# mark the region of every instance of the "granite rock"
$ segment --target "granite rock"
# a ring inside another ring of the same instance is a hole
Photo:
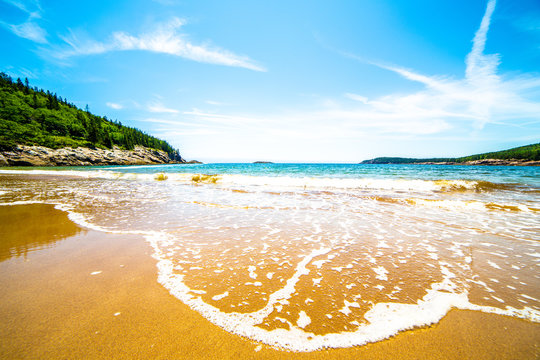
[[[15,148],[0,152],[0,166],[80,166],[103,165],[144,165],[153,164],[186,163],[178,154],[172,160],[165,151],[136,146],[133,150],[123,150],[117,147],[110,149],[94,149],[81,147],[77,148],[68,148],[54,149],[38,146],[17,145]]]

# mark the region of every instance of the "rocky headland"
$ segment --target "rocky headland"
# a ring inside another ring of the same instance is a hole
[[[171,157],[165,151],[148,148],[140,146],[135,146],[134,150],[124,150],[114,146],[113,149],[85,148],[86,147],[53,149],[41,146],[18,145],[10,150],[0,151],[0,166],[85,166],[108,165],[141,165],[158,164],[187,163],[178,153]]]

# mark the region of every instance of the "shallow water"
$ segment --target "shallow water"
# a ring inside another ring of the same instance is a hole
[[[30,170],[0,170],[0,202],[6,204],[29,202],[53,203],[70,212],[71,219],[82,225],[111,232],[143,234],[152,245],[158,264],[158,280],[174,295],[214,323],[234,333],[291,350],[308,351],[326,347],[346,347],[386,338],[401,330],[437,322],[452,307],[498,313],[540,321],[540,284],[538,268],[540,264],[540,169],[533,167],[496,167],[391,165],[271,164],[212,164],[48,169]]]

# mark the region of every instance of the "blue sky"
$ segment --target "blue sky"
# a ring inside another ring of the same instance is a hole
[[[213,162],[269,160],[279,162],[356,162],[378,156],[430,157],[466,155],[540,142],[540,2],[533,0],[481,0],[427,1],[423,0],[293,1],[222,1],[218,0],[88,1],[0,0],[0,70],[16,77],[27,77],[32,85],[48,89],[84,108],[87,103],[91,111],[160,137],[179,148],[185,158]]]

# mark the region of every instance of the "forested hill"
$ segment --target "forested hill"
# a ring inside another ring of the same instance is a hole
[[[500,160],[535,161],[540,161],[540,143],[537,143],[501,151],[485,153],[468,156],[457,158],[427,158],[423,159],[392,157],[381,157],[361,162],[363,164],[403,164],[426,163],[458,163],[456,164],[471,162],[486,160],[491,159]]]
[[[117,121],[111,121],[104,117],[94,115],[87,110],[81,110],[67,100],[48,91],[30,86],[26,78],[24,82],[19,78],[15,81],[3,71],[0,75],[0,150],[8,150],[13,148],[17,145],[37,145],[55,149],[67,147],[111,148],[115,145],[123,149],[131,150],[137,145],[165,151],[172,160],[181,159],[178,151],[165,141],[149,135],[137,129],[125,126]]]

